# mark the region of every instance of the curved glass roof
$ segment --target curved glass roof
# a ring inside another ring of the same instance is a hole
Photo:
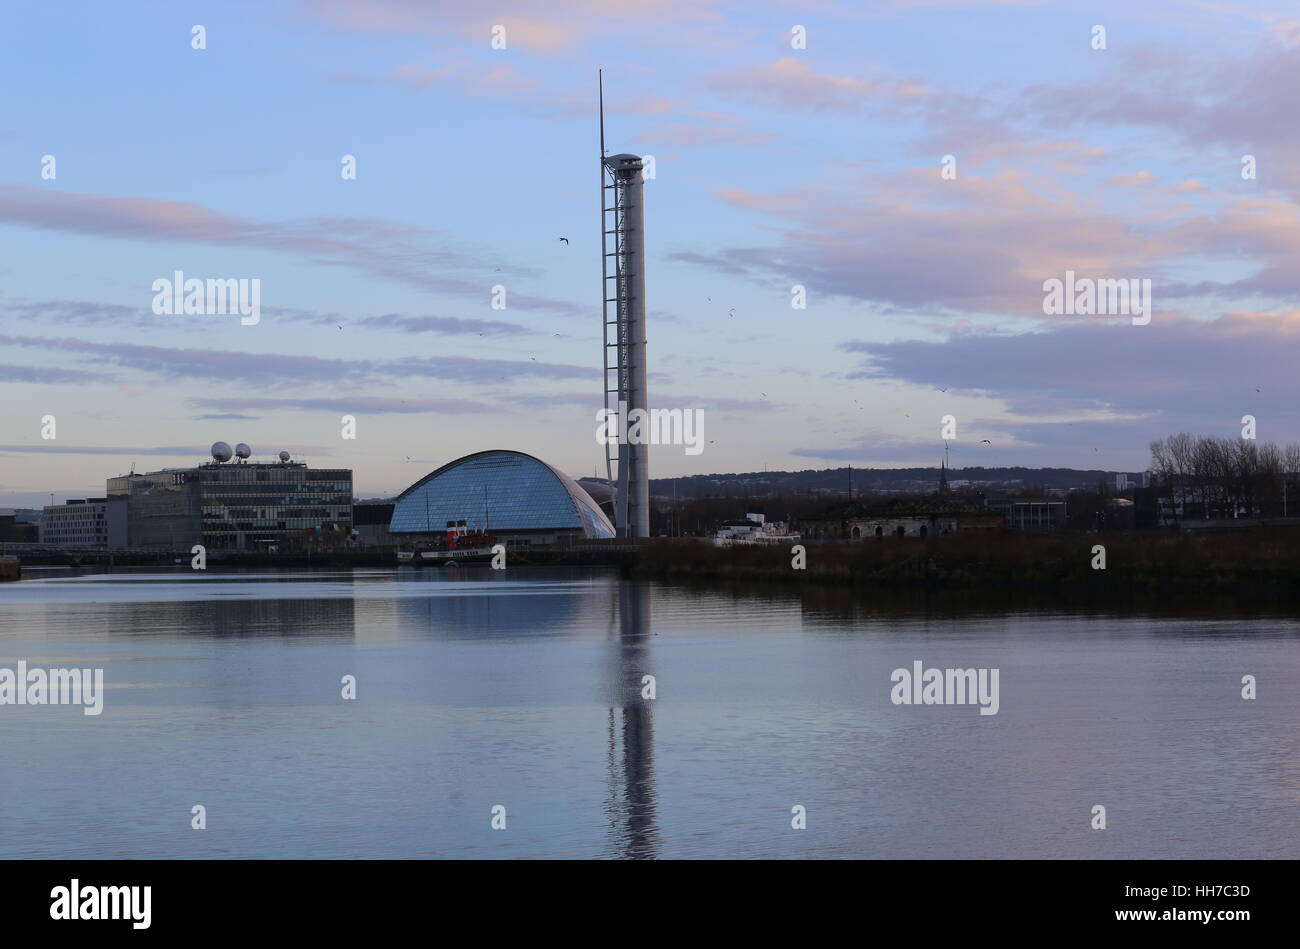
[[[465,521],[469,529],[487,531],[581,529],[588,538],[611,538],[616,535],[612,524],[583,488],[566,475],[533,456],[511,450],[494,450],[471,454],[444,465],[407,489],[396,500],[390,525],[390,532],[442,532],[450,521]]]

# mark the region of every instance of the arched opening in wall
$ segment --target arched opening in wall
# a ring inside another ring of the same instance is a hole
[[[852,534],[851,532],[852,539],[860,539],[861,535],[860,527],[855,525],[852,529]]]
[[[883,529],[880,525],[875,528],[875,537],[883,537]]]
[[[901,537],[905,536],[905,527],[901,525],[896,528],[896,536]]]
[[[919,536],[923,538],[927,537],[927,526],[923,525],[919,529]]]

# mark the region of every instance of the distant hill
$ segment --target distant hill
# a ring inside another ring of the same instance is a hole
[[[939,467],[885,469],[840,467],[824,469],[711,474],[672,478],[651,479],[651,493],[656,496],[685,498],[710,496],[747,498],[797,494],[848,495],[851,483],[854,494],[908,494],[936,491],[940,475]],[[969,488],[996,491],[1023,490],[1027,488],[1094,490],[1103,479],[1113,489],[1117,472],[1093,469],[1002,467],[968,467],[948,469],[948,481],[954,489]],[[1141,472],[1132,472],[1129,476],[1140,483]]]

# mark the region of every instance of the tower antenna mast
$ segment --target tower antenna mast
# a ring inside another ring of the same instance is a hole
[[[606,155],[603,108],[603,71],[598,68],[598,102],[599,122],[600,144],[600,155],[602,162]],[[602,174],[601,181],[603,187],[604,181],[604,171],[602,166]]]

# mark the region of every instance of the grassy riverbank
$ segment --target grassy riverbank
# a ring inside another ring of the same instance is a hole
[[[666,540],[650,542],[640,551],[631,568],[632,576],[668,580],[723,580],[781,584],[819,584],[871,588],[903,587],[925,589],[986,588],[1050,589],[1057,586],[1103,593],[1157,593],[1162,591],[1247,592],[1300,596],[1300,530],[1258,530],[1190,536],[1173,533],[1074,534],[960,533],[930,540],[906,538],[872,538],[859,543],[806,543],[806,570],[792,569],[790,546],[717,548],[701,542]],[[1092,569],[1095,545],[1105,547],[1106,569]]]

